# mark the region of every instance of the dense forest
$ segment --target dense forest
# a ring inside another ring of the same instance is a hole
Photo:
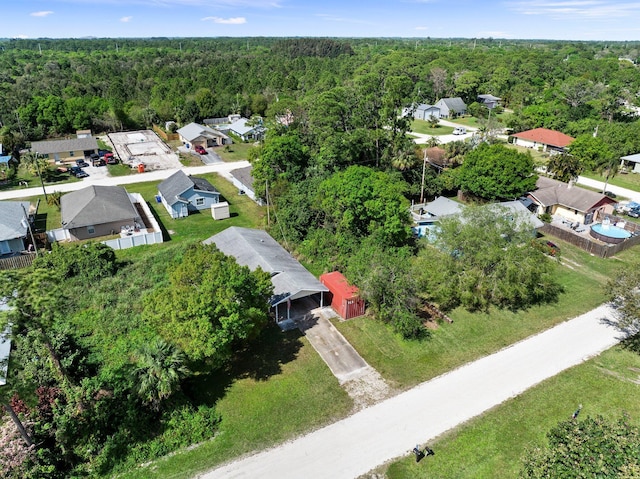
[[[422,153],[407,135],[411,120],[399,114],[405,107],[459,95],[479,117],[481,132],[495,128],[475,100],[485,92],[500,97],[506,111],[499,127],[519,131],[541,126],[577,137],[571,157],[559,155],[549,169],[570,177],[582,170],[611,171],[621,155],[640,152],[640,124],[633,108],[640,106],[639,43],[555,42],[478,39],[174,39],[0,40],[0,142],[16,155],[33,140],[69,135],[85,127],[97,132],[136,129],[174,119],[179,125],[234,113],[263,117],[269,133],[249,154],[259,194],[268,199],[276,214],[268,228],[290,251],[319,270],[339,269],[357,281],[373,315],[406,340],[427,340],[422,306],[433,305],[445,313],[460,307],[472,312],[500,308],[515,311],[554,301],[564,292],[554,274],[556,266],[509,217],[486,205],[488,201],[517,198],[535,185],[533,159],[486,136],[481,144],[454,142],[444,147],[456,167],[443,172],[427,169],[423,183],[428,197],[465,190],[475,201],[461,218],[445,221],[436,248],[426,246],[411,235],[408,206],[421,195]],[[196,245],[171,245],[122,259],[103,246],[56,248],[26,272],[3,275],[4,296],[11,298],[17,364],[5,399],[18,414],[30,412],[26,435],[36,436],[38,448],[16,448],[1,477],[75,477],[108,475],[212,436],[219,419],[215,406],[197,395],[194,378],[213,377],[257,340],[268,321],[269,280],[262,272],[251,273],[214,249]]]

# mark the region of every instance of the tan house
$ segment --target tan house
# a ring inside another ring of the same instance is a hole
[[[536,184],[536,189],[526,196],[537,206],[537,215],[545,214],[556,215],[569,221],[590,224],[596,219],[598,214],[612,214],[616,201],[602,194],[545,177],[539,177]]]
[[[94,153],[98,153],[98,145],[95,137],[81,137],[69,139],[64,139],[41,141],[32,142],[31,151],[54,162],[73,162],[78,159],[83,159]]]
[[[67,230],[71,240],[85,240],[110,235],[119,234],[123,231],[135,231],[140,229],[143,224],[141,217],[134,205],[134,201],[122,186],[99,186],[95,185],[65,194],[61,198],[61,220],[63,229]]]

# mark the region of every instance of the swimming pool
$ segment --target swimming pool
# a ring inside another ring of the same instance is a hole
[[[620,243],[631,236],[630,232],[622,228],[606,224],[599,223],[592,225],[590,232],[591,236],[599,240],[612,244]]]

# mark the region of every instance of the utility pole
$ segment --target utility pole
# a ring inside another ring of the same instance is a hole
[[[423,166],[422,173],[421,188],[420,203],[423,204],[424,202],[424,188],[425,174],[426,166],[427,154],[427,150],[425,147],[424,151]]]
[[[266,199],[267,213],[268,225],[270,225],[270,221],[269,204],[269,199],[268,184],[268,180],[265,181],[266,189]]]
[[[36,256],[37,258],[39,254],[37,246],[33,233],[31,224],[29,220],[28,215],[24,206],[24,204],[21,204],[24,213],[26,224],[27,222],[27,227],[29,232]]]
[[[48,204],[48,199],[46,191],[44,184],[44,181],[41,173],[40,166],[38,160],[39,155],[37,151],[35,154],[35,161],[36,167],[41,183],[44,195],[45,200]]]

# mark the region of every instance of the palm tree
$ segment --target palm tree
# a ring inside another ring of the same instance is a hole
[[[137,354],[136,366],[134,372],[137,382],[137,392],[141,399],[155,410],[159,410],[161,403],[179,389],[181,380],[189,374],[189,370],[186,366],[183,353],[176,347],[160,338],[141,347]]]
[[[559,154],[555,154],[550,157],[547,166],[547,171],[552,174],[554,178],[560,181],[567,182],[576,178],[583,170],[583,164],[579,159],[572,155],[565,153],[561,153]]]

